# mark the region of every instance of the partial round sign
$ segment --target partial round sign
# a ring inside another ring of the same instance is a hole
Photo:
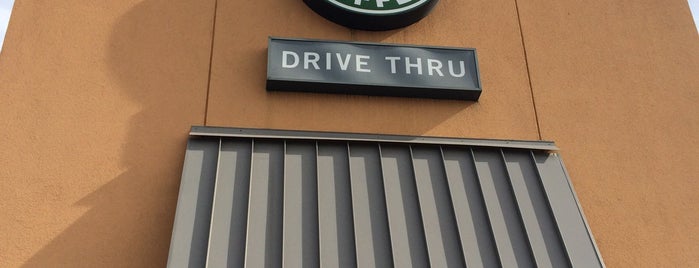
[[[355,29],[376,31],[396,29],[407,26],[416,22],[425,17],[436,4],[439,0],[303,0],[307,5],[317,13],[329,20],[344,26]]]

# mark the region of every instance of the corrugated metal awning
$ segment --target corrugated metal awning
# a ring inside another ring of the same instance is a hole
[[[504,141],[459,139],[224,128],[193,127],[187,149],[168,263],[169,267],[569,267],[604,267],[559,156],[551,151],[557,149],[552,142]]]

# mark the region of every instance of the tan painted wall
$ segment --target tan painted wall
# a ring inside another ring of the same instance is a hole
[[[205,107],[214,1],[184,1],[148,0],[100,1],[77,0],[67,1],[37,1],[17,0],[0,60],[0,148],[0,267],[164,267],[167,255],[187,134],[190,124],[203,124]]]
[[[693,24],[686,1],[632,1],[628,0],[552,1],[520,1],[523,29],[530,67],[534,92],[543,138],[555,140],[562,149],[562,154],[605,261],[611,267],[699,267],[699,113],[699,36]]]
[[[513,139],[549,139],[558,143],[606,263],[611,267],[699,266],[699,254],[698,169],[699,149],[699,41],[685,0],[662,1],[519,1],[526,56],[514,0],[476,0],[465,2],[442,0],[430,16],[417,24],[401,30],[377,33],[346,30],[317,16],[299,0],[218,0],[194,1],[134,0],[99,3],[83,0],[49,1],[17,0],[5,45],[0,57],[0,122],[4,122],[0,145],[0,267],[43,267],[56,265],[72,267],[154,267],[165,265],[187,132],[190,125],[228,126]],[[472,102],[276,92],[264,92],[267,37],[273,36],[469,47],[477,48],[485,92],[478,103]],[[527,62],[532,78],[529,86]]]
[[[212,74],[207,125],[382,133],[392,133],[521,139],[537,139],[538,135],[529,86],[514,2],[510,0],[474,0],[472,6],[439,4],[431,15],[416,25],[401,30],[378,33],[350,31],[327,21],[297,1],[284,1],[281,9],[277,0],[258,1],[219,1],[213,55]],[[276,36],[369,41],[450,46],[469,46],[477,48],[482,75],[482,83],[488,87],[478,103],[458,101],[437,101],[433,100],[277,92],[269,93],[265,91],[267,35]],[[478,16],[467,15],[474,6],[481,12]],[[233,17],[240,10],[247,11]]]

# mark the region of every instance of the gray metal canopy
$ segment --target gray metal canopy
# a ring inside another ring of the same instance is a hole
[[[269,130],[230,128],[193,127],[187,147],[167,267],[604,267],[603,263],[560,158],[552,142],[484,140]]]

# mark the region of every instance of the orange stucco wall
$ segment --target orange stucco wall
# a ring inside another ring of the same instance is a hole
[[[554,140],[563,149],[562,154],[604,259],[610,267],[699,267],[699,120],[699,37],[685,1],[544,1],[536,0],[520,6],[535,99],[543,138]]]
[[[478,0],[462,2],[442,0],[428,18],[406,29],[384,32],[352,31],[322,19],[299,1],[184,0],[66,1],[16,0],[0,62],[0,199],[0,267],[159,267],[166,262],[186,138],[190,125],[203,125],[509,139],[544,139],[557,141],[605,262],[609,267],[699,267],[699,164],[699,39],[685,0],[553,1]],[[347,40],[477,48],[484,91],[479,102],[277,92],[264,91],[267,36]]]

